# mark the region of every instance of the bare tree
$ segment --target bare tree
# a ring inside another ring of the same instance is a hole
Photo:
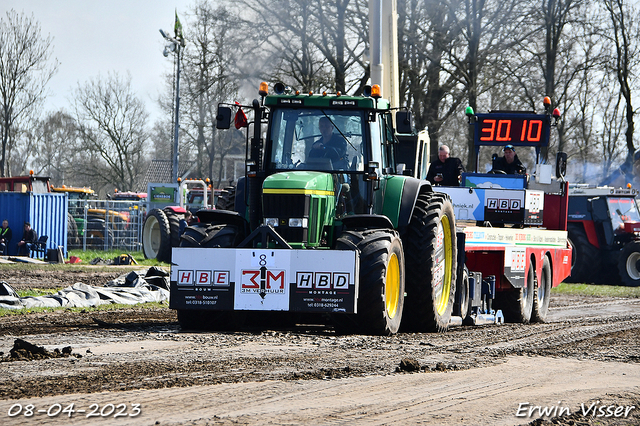
[[[214,7],[209,2],[199,1],[194,6],[189,25],[186,26],[187,47],[183,59],[183,70],[184,83],[181,89],[183,102],[181,107],[183,143],[189,146],[196,175],[200,177],[207,176],[212,177],[217,176],[216,186],[219,186],[224,170],[224,159],[227,154],[235,149],[241,152],[236,140],[230,138],[230,132],[216,132],[216,111],[219,102],[231,102],[238,99],[237,69],[233,53],[245,49],[238,33],[234,31],[240,24],[239,19],[224,6]]]
[[[634,9],[623,0],[603,0],[603,6],[609,14],[610,29],[602,34],[610,39],[614,52],[611,59],[610,70],[615,72],[619,85],[620,96],[624,99],[626,130],[625,135],[627,150],[627,163],[631,164],[635,148],[633,139],[635,130],[632,85],[633,74],[639,63],[638,58],[640,47],[637,42],[638,26],[638,20],[640,16]]]
[[[39,24],[33,16],[29,17],[19,14],[12,9],[6,13],[6,19],[0,18],[0,108],[2,132],[2,152],[0,160],[0,176],[5,176],[8,170],[7,163],[7,157],[11,149],[16,126],[30,114],[41,104],[46,95],[45,90],[48,83],[57,70],[58,64],[56,60],[50,61],[52,46],[52,40],[50,36],[42,38]]]
[[[94,162],[89,169],[82,170],[85,176],[98,180],[97,185],[113,184],[120,190],[128,191],[134,189],[138,180],[145,172],[145,143],[148,138],[146,128],[148,115],[141,100],[133,92],[130,75],[125,79],[120,78],[117,73],[110,73],[106,80],[99,77],[79,86],[74,92],[73,106],[83,144],[82,148]]]
[[[34,126],[33,135],[35,139],[35,148],[32,163],[37,174],[43,174],[50,177],[56,185],[78,185],[82,186],[83,182],[76,175],[79,163],[77,153],[80,146],[76,122],[73,117],[63,110],[59,110],[48,114]]]
[[[276,72],[267,73],[280,77],[285,83],[293,85],[299,84],[302,91],[339,91],[343,93],[361,93],[366,80],[362,74],[368,75],[368,70],[364,62],[364,53],[368,44],[368,13],[365,0],[281,0],[277,1],[257,0],[245,0],[241,3],[256,14],[252,18],[259,19],[259,46],[268,46],[270,56],[275,58]],[[333,71],[331,80],[328,73],[329,68]]]
[[[454,24],[456,20],[452,8],[446,2],[428,1],[425,8],[419,0],[399,0],[398,5],[399,23],[399,55],[401,80],[400,85],[401,104],[405,104],[413,110],[417,129],[427,128],[431,142],[431,155],[435,156],[438,148],[441,128],[443,124],[454,112],[462,100],[464,92],[461,88],[459,75],[448,72],[454,67],[448,66],[455,41],[461,35],[461,26]]]

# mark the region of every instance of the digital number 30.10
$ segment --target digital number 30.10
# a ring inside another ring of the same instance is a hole
[[[511,133],[512,125],[512,120],[503,120],[487,119],[482,121],[483,126],[489,126],[481,128],[481,134],[484,134],[480,138],[481,141],[489,141],[508,142],[512,141]],[[542,120],[523,120],[522,123],[519,141],[535,142],[539,142],[541,137],[543,124]]]

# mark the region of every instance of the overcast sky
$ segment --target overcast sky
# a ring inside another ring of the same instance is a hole
[[[184,16],[191,1],[175,0],[111,0],[107,1],[85,0],[1,0],[0,5],[1,18],[6,19],[6,12],[12,9],[34,17],[41,24],[42,37],[53,36],[53,56],[60,62],[58,72],[50,81],[49,88],[51,93],[45,106],[45,110],[70,109],[68,99],[73,88],[99,75],[106,77],[108,72],[116,71],[123,77],[130,71],[134,90],[145,104],[153,122],[161,114],[155,101],[162,87],[162,74],[172,71],[172,57],[165,58],[162,54],[164,44],[159,28],[173,31],[176,7],[183,25],[186,21]]]

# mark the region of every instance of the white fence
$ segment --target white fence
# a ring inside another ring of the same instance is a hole
[[[142,250],[142,231],[146,210],[145,203],[137,201],[89,200],[69,200],[68,235],[68,249],[99,250],[106,250],[119,249],[129,252]]]

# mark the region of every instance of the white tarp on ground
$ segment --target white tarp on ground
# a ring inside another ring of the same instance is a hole
[[[132,272],[107,283],[104,287],[91,286],[82,283],[78,283],[59,291],[55,294],[42,296],[19,297],[13,288],[4,282],[0,282],[0,309],[25,309],[37,307],[93,307],[105,304],[135,304],[149,302],[160,302],[169,300],[169,277],[166,272],[158,268],[153,267],[146,271]]]

